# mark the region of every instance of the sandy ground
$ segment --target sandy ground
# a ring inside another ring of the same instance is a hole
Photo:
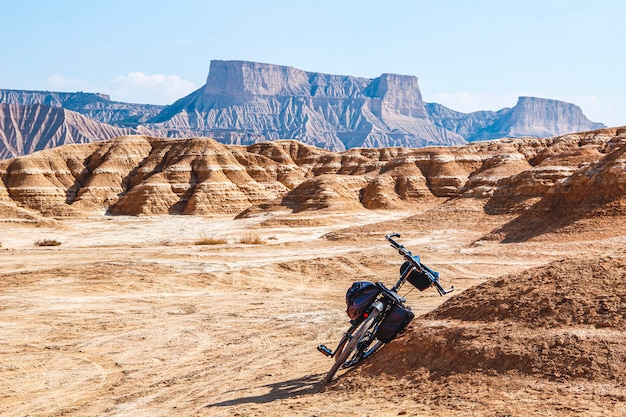
[[[304,216],[281,214],[244,219],[177,216],[70,219],[43,226],[32,223],[5,221],[0,224],[0,416],[336,416],[457,415],[488,416],[523,415],[523,406],[513,413],[507,402],[533,399],[546,400],[546,408],[536,404],[531,415],[580,415],[580,406],[566,406],[575,395],[557,385],[530,380],[527,387],[505,395],[506,380],[495,384],[477,377],[469,384],[476,392],[445,387],[440,394],[447,400],[426,404],[399,380],[396,388],[377,388],[377,377],[350,384],[343,373],[327,388],[319,383],[332,362],[315,349],[321,342],[333,347],[347,326],[343,294],[354,279],[394,283],[401,260],[384,240],[384,233],[401,232],[406,246],[422,256],[423,262],[440,272],[445,286],[454,285],[457,293],[491,278],[523,270],[578,253],[604,253],[624,244],[621,238],[592,242],[556,241],[503,244],[476,240],[504,220],[460,215],[441,222],[400,221],[415,213],[365,211],[347,214],[321,212]],[[445,300],[433,290],[420,293],[416,290],[406,296],[416,314],[427,313]],[[250,232],[266,240],[266,244],[241,244],[238,239]],[[227,244],[197,245],[202,236],[226,238]],[[591,416],[619,409],[594,403]],[[60,246],[42,247],[33,244],[44,239],[58,240]],[[456,407],[453,395],[464,396],[465,408]],[[334,231],[331,240],[322,237]]]

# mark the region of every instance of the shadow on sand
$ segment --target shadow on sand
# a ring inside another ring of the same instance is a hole
[[[301,378],[264,385],[258,388],[270,388],[270,391],[265,394],[245,397],[233,399],[207,405],[207,408],[211,407],[230,406],[252,403],[261,404],[279,400],[318,393],[324,391],[325,387],[322,381],[324,374],[317,374],[313,375],[308,375]]]

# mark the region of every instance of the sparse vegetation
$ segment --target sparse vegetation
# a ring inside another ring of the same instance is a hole
[[[227,242],[228,241],[224,238],[220,237],[215,237],[203,235],[201,235],[200,239],[196,241],[196,245],[213,245],[226,244]]]
[[[239,239],[239,243],[245,244],[260,245],[265,244],[268,242],[266,240],[255,234],[246,234]]]
[[[60,246],[61,244],[61,242],[57,240],[53,239],[42,239],[44,240],[39,240],[35,242],[35,245],[38,246]]]

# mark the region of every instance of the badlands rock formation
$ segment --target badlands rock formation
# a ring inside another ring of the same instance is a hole
[[[416,77],[392,74],[384,74],[374,79],[307,72],[291,67],[240,61],[212,61],[206,85],[170,106],[151,121],[158,133],[177,131],[189,135],[211,136],[224,143],[247,144],[262,140],[295,139],[320,147],[337,150],[363,146],[372,147],[405,146],[414,147],[437,144],[460,144],[465,142],[461,136],[436,126],[428,117]]]
[[[15,104],[27,106],[40,104],[52,107],[59,107],[82,114],[98,122],[112,124],[121,127],[136,127],[137,123],[142,123],[157,115],[165,106],[128,103],[111,101],[107,94],[78,92],[72,93],[0,89],[0,103],[7,104]]]
[[[28,106],[42,105],[72,110],[99,122],[132,129],[128,133],[177,138],[198,137],[212,137],[223,143],[246,145],[270,140],[293,139],[318,147],[338,151],[356,147],[417,147],[433,145],[458,145],[471,141],[509,137],[546,137],[602,128],[602,124],[589,121],[578,106],[558,101],[521,96],[516,106],[497,111],[457,112],[435,103],[424,103],[416,76],[385,74],[373,79],[303,71],[292,67],[241,61],[212,61],[206,83],[203,87],[167,107],[115,102],[104,94],[0,90],[0,103]],[[6,151],[0,146],[0,158],[18,156],[33,150],[25,146],[7,146],[25,141],[37,142],[36,150],[53,147],[58,133],[54,125],[46,125],[46,118],[27,121],[35,124],[28,129],[39,134],[36,138],[21,137],[8,127],[4,131]],[[89,137],[90,142],[105,139],[111,136]],[[17,119],[14,123],[23,125],[25,121]],[[80,123],[75,129],[86,130]]]
[[[438,104],[430,103],[426,106],[429,116],[437,125],[461,135],[468,141],[486,140],[509,137],[547,137],[567,134],[567,133],[598,129],[605,127],[602,123],[596,123],[589,120],[577,105],[560,101],[533,97],[519,97],[517,104],[512,108],[507,108],[497,111],[481,111],[469,113],[456,112]]]
[[[468,200],[476,201],[488,213],[520,216],[493,235],[492,239],[513,239],[520,230],[529,238],[556,223],[544,219],[547,213],[563,210],[562,221],[568,224],[588,215],[622,214],[626,177],[623,158],[626,128],[613,128],[546,139],[513,139],[475,143],[457,147],[353,149],[343,152],[333,152],[294,141],[273,141],[244,146],[225,145],[208,138],[178,139],[126,136],[98,143],[64,146],[0,162],[0,199],[14,216],[18,207],[54,216],[93,212],[130,215],[153,214],[226,214],[250,216],[269,210],[291,210],[295,212],[328,208],[336,210],[388,209],[411,208],[417,205]]]
[[[606,136],[602,133],[579,143],[579,147],[571,149],[564,148],[560,154],[548,156],[549,152],[545,152],[538,157],[546,157],[540,165],[556,164],[551,169],[556,177],[561,177],[556,182],[551,178],[535,176],[535,182],[540,184],[543,178],[550,185],[540,194],[533,196],[528,193],[524,196],[531,200],[536,199],[537,203],[531,206],[513,221],[493,232],[498,238],[505,237],[505,241],[524,240],[550,230],[560,229],[583,219],[592,219],[622,217],[626,214],[626,128],[621,128],[608,131],[616,134]],[[498,206],[497,200],[503,201],[505,192],[504,186],[494,197],[494,205]],[[615,224],[604,227],[615,228]],[[515,178],[510,180],[515,184]],[[519,193],[514,200],[519,199]]]
[[[108,139],[137,132],[133,129],[117,127],[97,122],[81,114],[61,108],[38,104],[30,105],[0,104],[0,160],[16,156],[28,154],[39,150],[74,143],[86,143]]]
[[[224,143],[245,144],[265,140],[291,138],[331,150],[342,150],[354,147],[387,147],[394,146],[413,147],[440,144],[446,145],[459,144],[468,141],[520,136],[543,137],[602,128],[604,124],[592,122],[586,118],[579,107],[565,102],[521,96],[516,106],[495,112],[481,111],[467,114],[453,111],[437,104],[424,103],[416,76],[388,74],[372,79],[307,72],[290,67],[239,61],[212,61],[206,85],[197,91],[168,107],[151,121],[158,134],[171,136],[173,131],[185,135],[211,136]]]

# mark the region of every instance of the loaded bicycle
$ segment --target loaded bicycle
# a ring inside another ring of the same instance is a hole
[[[346,294],[346,312],[350,319],[351,326],[345,333],[334,351],[322,344],[317,347],[319,351],[328,357],[336,359],[334,363],[324,380],[325,384],[331,381],[338,370],[352,367],[364,361],[402,332],[414,317],[414,313],[405,305],[406,299],[397,293],[407,281],[421,291],[434,286],[441,296],[452,292],[455,287],[445,290],[439,280],[439,274],[421,263],[420,257],[415,255],[395,240],[401,234],[394,233],[384,236],[403,258],[405,262],[401,265],[399,278],[392,288],[388,288],[381,282],[358,281],[354,282]]]

